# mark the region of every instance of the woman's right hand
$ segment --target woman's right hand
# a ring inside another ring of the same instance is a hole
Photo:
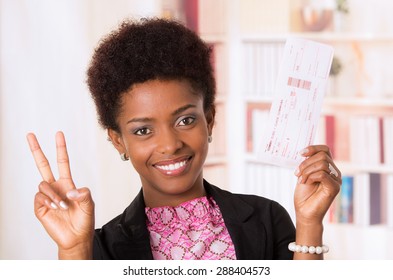
[[[50,165],[41,148],[34,133],[27,134],[27,139],[36,164],[43,180],[38,187],[39,190],[35,196],[34,203],[34,208],[35,214],[50,236],[56,243],[59,249],[59,259],[92,259],[92,246],[94,234],[94,203],[88,188],[76,188],[72,179],[68,155],[64,136],[62,132],[57,132],[56,137],[57,161],[59,173],[59,178],[56,180],[53,175]]]

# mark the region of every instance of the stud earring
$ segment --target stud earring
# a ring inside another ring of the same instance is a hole
[[[123,154],[120,154],[121,159],[124,161],[128,161],[129,160],[129,156],[128,158],[127,155],[125,153],[121,153]]]
[[[213,139],[211,135],[209,135],[208,138],[208,143],[211,143]]]

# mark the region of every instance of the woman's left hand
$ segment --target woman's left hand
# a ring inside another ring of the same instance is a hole
[[[299,166],[295,173],[298,178],[298,182],[295,191],[294,204],[295,202],[296,220],[297,224],[308,225],[322,224],[322,221],[331,204],[338,193],[342,182],[341,177],[341,173],[333,162],[328,146],[324,145],[313,145],[315,146],[310,146],[303,150],[302,155],[306,158]]]

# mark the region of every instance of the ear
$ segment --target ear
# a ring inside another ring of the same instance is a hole
[[[210,106],[212,107],[205,113],[206,121],[207,121],[208,135],[212,135],[213,128],[215,123],[215,108],[214,106]]]
[[[126,147],[120,133],[112,129],[108,129],[107,133],[110,140],[116,149],[119,153],[119,154],[126,153],[127,153]]]

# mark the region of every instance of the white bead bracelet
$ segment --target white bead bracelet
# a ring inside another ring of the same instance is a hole
[[[325,245],[319,246],[313,246],[299,245],[294,242],[290,242],[292,243],[289,243],[288,248],[291,251],[301,253],[320,254],[329,252],[329,247]]]

